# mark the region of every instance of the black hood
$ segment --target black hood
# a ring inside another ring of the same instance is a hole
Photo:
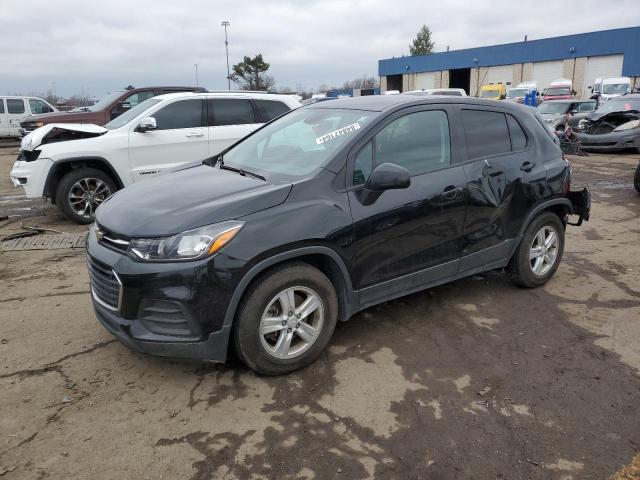
[[[237,218],[278,205],[285,201],[291,189],[291,184],[279,184],[275,185],[265,181],[218,168],[199,164],[198,166],[187,168],[134,184],[118,192],[97,209],[96,214],[97,223],[112,232],[130,237],[151,237],[168,236],[197,227]]]

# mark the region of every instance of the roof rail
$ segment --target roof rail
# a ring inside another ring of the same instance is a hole
[[[258,93],[267,94],[271,92],[265,91],[245,90],[209,90],[205,93]]]

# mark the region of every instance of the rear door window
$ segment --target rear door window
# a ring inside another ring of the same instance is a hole
[[[21,114],[25,113],[25,105],[23,99],[7,99],[7,112],[10,114]]]
[[[251,102],[247,99],[234,99],[230,98],[226,99],[208,99],[208,118],[210,126],[241,125],[257,123]]]
[[[260,115],[263,122],[267,122],[291,110],[285,103],[279,101],[271,100],[262,100],[258,99],[253,101],[258,109]]]
[[[5,113],[4,103],[4,99],[0,99],[0,114]]]
[[[188,128],[196,128],[202,126],[202,100],[196,99],[182,100],[174,102],[161,109],[153,114],[157,124],[157,130],[181,129]]]
[[[468,158],[473,159],[509,153],[511,150],[511,143],[505,114],[500,112],[477,110],[470,110],[462,109],[462,118],[467,144]]]

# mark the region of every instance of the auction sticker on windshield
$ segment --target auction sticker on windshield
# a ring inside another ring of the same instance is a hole
[[[323,143],[333,139],[344,134],[353,132],[361,128],[358,122],[354,123],[346,126],[316,138],[316,143],[319,145]]]

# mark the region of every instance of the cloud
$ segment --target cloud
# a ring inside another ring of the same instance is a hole
[[[640,11],[635,0],[619,0],[602,8],[602,0],[565,0],[560,8],[557,0],[540,0],[525,7],[508,0],[483,1],[443,0],[437,3],[399,0],[345,1],[298,0],[192,1],[160,0],[144,3],[116,0],[101,2],[62,0],[23,0],[19,2],[2,2],[0,39],[3,49],[0,93],[44,92],[55,82],[58,95],[79,93],[82,87],[96,98],[125,85],[176,84],[195,84],[194,64],[198,63],[200,84],[212,89],[226,88],[226,68],[222,20],[230,20],[229,51],[231,64],[236,63],[245,55],[263,53],[279,86],[314,88],[321,84],[337,84],[364,74],[377,75],[377,59],[407,54],[410,41],[423,22],[432,28],[437,50],[454,49],[518,41],[528,34],[530,39],[636,25],[640,24]]]

